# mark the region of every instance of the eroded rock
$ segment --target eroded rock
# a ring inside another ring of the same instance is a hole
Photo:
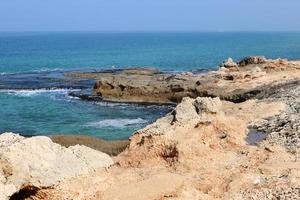
[[[108,90],[103,92],[104,97],[109,92],[119,92],[112,95],[123,94],[118,100],[129,98],[130,91],[135,91],[132,98],[139,101],[143,99],[134,95],[144,95],[142,89],[146,92],[151,92],[143,98],[153,102],[156,98],[167,99],[171,97],[177,100],[182,100],[171,113],[135,133],[130,139],[130,144],[125,151],[114,158],[116,164],[108,169],[106,174],[101,170],[96,170],[83,175],[63,180],[52,188],[39,189],[34,197],[38,199],[71,199],[108,200],[112,199],[133,200],[145,200],[218,199],[222,200],[233,199],[248,199],[255,200],[275,198],[284,199],[300,199],[299,190],[300,177],[299,142],[298,138],[299,122],[299,63],[280,60],[268,60],[263,63],[255,59],[249,61],[237,71],[212,72],[205,77],[178,75],[150,74],[144,79],[129,75],[119,79],[120,74],[111,76],[112,81],[105,78]],[[9,159],[0,159],[1,170],[0,187],[7,186],[6,191],[15,191],[15,185],[6,184],[7,178],[14,175],[14,167]],[[49,162],[42,159],[44,153],[52,155],[52,151],[56,152],[67,151],[76,157],[81,157],[87,154],[86,150],[74,148],[51,150],[37,150],[43,153],[38,158],[49,166]],[[267,137],[257,145],[248,145],[246,138],[250,128],[266,133]],[[13,137],[12,141],[6,148],[22,143],[18,137]],[[85,158],[79,159],[79,163],[86,162],[94,157],[93,153]],[[36,191],[38,187],[22,187],[29,191]],[[256,77],[254,74],[266,73]],[[35,161],[38,154],[33,153]],[[231,101],[219,100],[226,98]],[[164,97],[161,92],[167,92]],[[137,87],[136,80],[140,81]],[[94,160],[90,165],[95,165]],[[49,174],[54,174],[52,169]],[[156,97],[150,97],[155,93]],[[23,180],[22,172],[20,178]],[[189,83],[195,86],[190,87]]]
[[[216,113],[220,111],[222,105],[221,101],[218,97],[216,98],[205,98],[197,97],[193,104],[196,108],[198,113],[204,113],[202,112],[209,113]]]
[[[136,132],[130,139],[130,146],[115,159],[116,164],[105,173],[101,170],[70,179],[63,180],[57,187],[39,190],[35,196],[38,199],[84,199],[94,200],[101,199],[105,200],[116,199],[129,200],[180,199],[218,199],[222,200],[233,199],[251,199],[258,200],[265,196],[270,197],[285,197],[291,192],[292,198],[298,198],[297,190],[300,174],[299,160],[295,155],[288,152],[280,145],[275,144],[271,146],[263,142],[258,146],[250,146],[245,139],[249,130],[249,124],[273,117],[285,112],[285,105],[272,99],[250,100],[237,104],[230,102],[222,101],[218,98],[185,98],[172,112],[148,126]],[[202,122],[204,116],[208,119],[207,123]],[[270,139],[266,138],[266,143]]]
[[[102,168],[108,167],[113,164],[112,159],[107,155],[101,152],[96,151],[87,147],[78,145],[66,148],[52,142],[50,138],[41,136],[29,138],[25,138],[13,133],[5,133],[0,135],[0,161],[0,193],[3,200],[7,199],[14,194],[26,187],[43,188],[52,187],[59,183],[63,179],[86,173]]]
[[[206,74],[199,74],[183,73],[179,74],[155,73],[142,73],[144,68],[140,74],[136,68],[134,73],[127,73],[120,71],[112,73],[93,73],[93,77],[96,81],[93,91],[93,96],[97,96],[107,101],[144,103],[179,103],[185,97],[218,97],[227,100],[241,96],[247,97],[247,93],[265,85],[278,84],[285,79],[287,81],[300,76],[300,62],[279,60],[270,60],[258,56],[254,57],[249,57],[244,59],[237,64],[230,58],[221,65],[219,71],[209,72]],[[80,74],[84,77],[90,74]]]

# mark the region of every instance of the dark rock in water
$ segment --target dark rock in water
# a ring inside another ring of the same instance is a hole
[[[267,135],[266,133],[257,131],[256,129],[250,129],[248,134],[245,140],[246,140],[246,141],[249,145],[253,145],[255,146],[257,145],[262,141],[266,139]]]
[[[72,92],[68,94],[70,96],[76,98],[78,98],[85,101],[102,101],[102,98],[99,96],[93,96],[85,94],[79,94]]]
[[[19,90],[32,89],[84,89],[88,89],[92,87],[95,81],[88,79],[80,78],[74,79],[76,78],[64,77],[63,72],[57,71],[49,72],[31,72],[23,73],[9,74],[1,75],[0,80],[0,89],[12,89],[16,90],[21,89]]]

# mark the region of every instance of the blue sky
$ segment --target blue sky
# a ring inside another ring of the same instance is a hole
[[[44,0],[0,0],[0,31],[300,31],[300,0]]]

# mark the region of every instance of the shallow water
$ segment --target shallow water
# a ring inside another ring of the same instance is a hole
[[[90,93],[94,82],[86,79],[74,80],[68,79],[63,76],[63,72],[72,70],[85,71],[96,71],[106,69],[116,69],[129,66],[155,66],[162,70],[175,72],[182,71],[192,71],[199,72],[216,68],[223,59],[230,57],[237,59],[251,55],[265,55],[271,58],[282,57],[292,59],[300,59],[300,33],[70,33],[0,33],[0,132],[11,131],[27,135],[72,134],[81,134],[101,137],[107,139],[122,139],[127,138],[136,130],[154,121],[171,110],[171,106],[144,106],[132,104],[118,104],[102,102],[85,102],[67,95],[71,91]]]
[[[245,140],[246,140],[247,144],[255,146],[260,145],[258,144],[267,138],[267,134],[263,132],[258,131],[254,129],[250,129]]]
[[[52,72],[31,72],[0,75],[0,100],[1,104],[0,113],[0,132],[12,131],[24,135],[41,135],[64,134],[78,134],[95,136],[110,140],[117,139],[126,139],[136,130],[152,122],[169,111],[172,107],[170,106],[142,105],[118,103],[98,102],[86,102],[68,95],[71,92],[83,93],[90,94],[95,81],[84,79],[72,79],[64,77],[63,72],[56,71]]]
[[[1,104],[0,115],[0,132],[10,131],[20,133],[26,135],[38,135],[43,134],[47,135],[56,134],[79,134],[95,136],[107,139],[121,139],[128,138],[134,130],[138,129],[153,121],[158,117],[166,113],[170,108],[166,106],[165,107],[153,106],[142,106],[131,104],[122,104],[85,102],[77,99],[71,98],[66,94],[72,90],[61,90],[40,90],[34,91],[30,90],[14,91],[4,92],[0,91],[0,100]]]

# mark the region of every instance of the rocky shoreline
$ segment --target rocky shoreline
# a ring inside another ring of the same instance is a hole
[[[176,103],[180,102],[182,98],[187,97],[195,98],[199,96],[204,97],[219,97],[223,100],[235,102],[242,102],[250,98],[255,96],[259,93],[266,90],[265,86],[269,87],[270,85],[285,84],[284,80],[290,80],[299,76],[298,71],[300,66],[300,62],[296,61],[289,61],[282,59],[273,60],[258,56],[256,57],[248,57],[236,63],[231,59],[223,62],[218,71],[213,71],[203,74],[194,74],[190,72],[176,74],[162,73],[155,69],[132,68],[114,71],[89,73],[69,73],[65,75],[69,77],[92,78],[96,80],[93,91],[93,95],[89,96],[77,96],[85,100],[97,100],[101,99],[106,101],[119,102],[142,103]],[[297,74],[292,73],[296,70]]]
[[[188,73],[171,75],[161,73],[153,69],[132,69],[107,73],[93,73],[69,74],[70,77],[87,77],[97,79],[92,96],[105,100],[126,102],[161,103],[178,103],[175,109],[164,117],[131,135],[129,146],[118,155],[113,157],[85,146],[71,146],[78,140],[85,140],[80,137],[71,139],[57,138],[52,139],[68,147],[53,143],[49,138],[43,137],[26,138],[10,133],[0,135],[0,199],[93,199],[152,200],[229,199],[300,199],[300,123],[300,61],[270,60],[261,57],[249,57],[235,64],[231,58],[221,64],[219,70],[200,75]],[[261,132],[266,136],[250,145],[246,139],[248,135]],[[85,144],[92,144],[88,139]]]

